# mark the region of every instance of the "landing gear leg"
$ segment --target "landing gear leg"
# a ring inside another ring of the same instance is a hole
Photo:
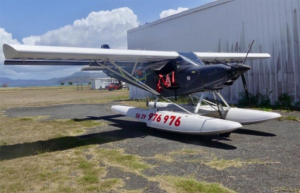
[[[198,112],[204,97],[204,93],[202,93],[200,97],[194,112],[196,115]]]
[[[220,117],[220,118],[225,119],[224,113],[225,114],[222,104],[220,103],[219,102],[216,97],[216,91],[211,92],[213,93],[213,96],[217,106]]]
[[[191,101],[191,104],[194,106],[195,105],[193,97],[190,95],[188,95]]]
[[[216,103],[218,110],[219,113],[221,118],[224,119],[225,119],[225,114],[224,109],[221,103],[218,102],[216,95],[219,96],[219,97],[223,102],[226,106],[226,107],[230,108],[230,107],[223,97],[222,96],[218,91],[213,91],[213,95],[216,102]],[[225,138],[229,138],[231,134],[231,132],[229,132],[220,134],[218,135]]]
[[[157,104],[158,98],[157,96],[154,104],[154,108],[158,109],[157,108]]]

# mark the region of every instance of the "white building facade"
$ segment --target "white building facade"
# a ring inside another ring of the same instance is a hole
[[[271,98],[272,101],[277,101],[279,96],[284,93],[288,93],[294,101],[298,101],[300,97],[300,47],[299,43],[300,35],[300,0],[220,0],[208,4],[185,11],[153,22],[128,31],[128,49],[175,51],[190,52],[188,51],[209,52],[247,52],[250,43],[255,40],[251,52],[263,52],[271,54],[271,59],[254,61],[249,61],[246,63],[253,68],[245,74],[249,92],[254,94],[272,91]],[[224,97],[230,102],[237,102],[240,92],[244,92],[241,80],[237,80],[233,86],[226,88],[221,91]],[[130,98],[139,98],[144,97],[148,93],[130,86]]]
[[[117,80],[113,78],[94,78],[92,79],[91,80],[91,89],[96,89],[94,90],[101,89],[105,89],[105,87],[111,83],[118,83],[118,80]]]

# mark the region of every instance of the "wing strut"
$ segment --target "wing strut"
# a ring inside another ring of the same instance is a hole
[[[198,112],[204,97],[204,93],[201,93],[201,95],[198,102],[194,112],[196,115]]]
[[[118,70],[124,73],[128,76],[136,81],[142,85],[140,85],[138,84],[133,81],[131,81],[135,83],[135,85],[138,85],[144,87],[145,90],[157,96],[161,96],[161,94],[151,88],[147,85],[143,83],[138,79],[132,75],[130,74],[125,70],[124,70],[119,66],[115,63],[111,61],[108,61],[117,68],[120,69]],[[125,77],[125,75],[122,76],[128,80],[130,80],[129,78]]]
[[[152,89],[150,88],[152,90],[148,90],[148,88],[141,84],[141,85],[138,84],[132,80],[131,80],[123,74],[121,74],[114,70],[110,68],[109,68],[106,66],[105,65],[107,61],[103,64],[102,64],[95,60],[95,61],[98,65],[103,67],[112,72],[124,78],[129,82],[134,85],[140,88],[150,92],[152,94],[158,96],[160,96],[160,94]],[[117,68],[122,72],[126,72],[127,74],[127,72],[117,66]],[[136,81],[142,83],[139,80],[134,77],[131,77],[136,80]]]
[[[138,63],[136,60],[134,67],[133,67],[131,75],[133,75]]]
[[[136,82],[135,82],[131,80],[123,74],[123,75],[119,73],[112,69],[108,68],[105,68],[108,70],[120,76],[121,76],[130,82],[134,85],[147,91],[154,95],[158,96],[173,104],[182,110],[188,113],[189,114],[194,114],[177,104],[164,97],[159,93],[147,85],[143,83],[138,79],[123,69],[115,63],[111,61],[109,61],[110,63],[122,72],[126,74],[128,76],[136,81]],[[102,64],[97,61],[95,61],[97,64],[101,66],[106,67],[105,64]],[[135,83],[137,82],[140,83],[140,84]],[[106,63],[108,60],[105,62]]]
[[[115,63],[110,61],[111,65],[112,64],[121,71],[126,74],[130,77],[132,78],[141,84],[145,87],[149,89],[144,89],[147,91],[148,91],[153,94],[154,93],[158,93],[156,96],[159,96],[171,103],[172,103],[179,108],[190,114],[194,114],[177,104],[162,96],[160,93],[157,92],[147,85],[143,83],[138,79],[126,71],[121,68],[116,64]]]

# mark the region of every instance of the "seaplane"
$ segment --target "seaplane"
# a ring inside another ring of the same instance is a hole
[[[232,131],[243,127],[243,125],[254,124],[274,119],[279,118],[280,114],[272,112],[267,112],[256,110],[230,107],[219,91],[226,87],[230,86],[241,77],[245,90],[246,95],[249,99],[245,77],[244,73],[252,68],[244,63],[248,60],[258,60],[267,59],[271,57],[269,53],[249,53],[251,49],[253,41],[247,53],[228,53],[194,52],[158,51],[136,50],[126,50],[110,49],[109,44],[104,44],[99,48],[62,47],[46,46],[18,45],[3,44],[3,51],[6,58],[4,65],[25,65],[82,66],[82,71],[96,71],[101,70],[109,76],[125,82],[132,85],[149,92],[153,95],[155,100],[147,103],[148,108],[145,109],[121,105],[114,105],[110,108],[116,112],[145,123],[149,127],[168,131],[200,135],[220,135],[228,137]],[[176,97],[183,96],[190,96],[191,100],[197,98],[196,102],[192,102],[189,104],[177,104]],[[208,93],[213,97],[209,100],[203,96]],[[175,96],[175,102],[169,99]],[[164,99],[160,103],[159,99]]]

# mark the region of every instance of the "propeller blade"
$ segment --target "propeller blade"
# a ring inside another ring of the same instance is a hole
[[[241,74],[244,90],[245,90],[246,97],[249,103],[249,106],[251,106],[251,102],[249,94],[247,87],[246,81],[244,73]]]
[[[251,51],[253,43],[254,43],[254,40],[253,40],[249,48],[245,58],[243,62],[244,65],[246,61],[249,53]]]
[[[249,106],[251,106],[251,102],[249,94],[247,87],[246,81],[244,73],[241,74],[241,75],[244,88],[247,100],[248,100],[249,104]],[[248,55],[252,48],[252,46],[254,42],[254,40],[253,40],[249,48],[245,58],[243,62],[244,65],[247,60]]]

